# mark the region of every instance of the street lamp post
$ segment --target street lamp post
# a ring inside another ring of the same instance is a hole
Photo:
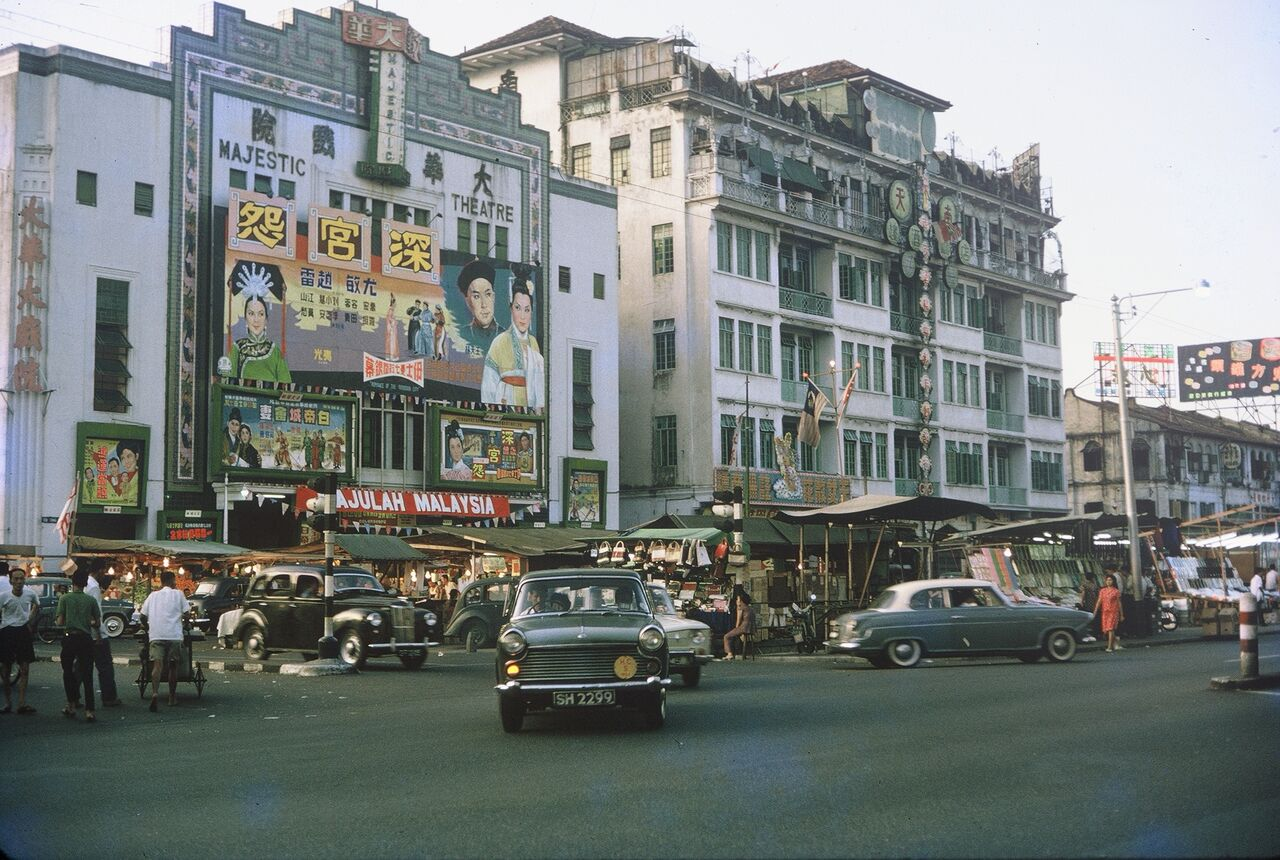
[[[1112,302],[1119,412],[1121,456],[1123,477],[1124,503],[1129,541],[1129,564],[1132,594],[1136,602],[1142,600],[1141,556],[1133,472],[1126,374],[1124,362],[1124,349],[1121,326],[1121,301],[1142,297],[1192,291],[1201,296],[1207,294],[1210,288],[1209,282],[1202,279],[1196,286],[1169,290],[1132,294],[1124,296],[1112,295]]]

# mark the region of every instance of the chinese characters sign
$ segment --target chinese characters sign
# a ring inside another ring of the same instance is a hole
[[[366,272],[370,271],[370,236],[372,220],[369,216],[338,209],[314,206],[309,208],[308,234],[309,244],[308,260],[312,263],[339,268]]]
[[[469,413],[441,411],[438,416],[438,475],[442,481],[481,482],[489,485],[533,489],[541,486],[540,468],[543,424],[539,421],[510,418],[495,421]]]
[[[47,306],[44,291],[48,283],[47,247],[50,231],[46,201],[42,195],[22,196],[18,220],[18,277],[17,300],[14,310],[15,323],[12,347],[17,354],[13,356],[12,371],[9,388],[15,392],[40,393],[44,388],[42,378],[45,325],[43,319]]]
[[[280,198],[275,198],[249,191],[232,189],[229,194],[227,247],[234,251],[251,252],[293,260],[296,252],[296,208],[293,201]]]
[[[1280,338],[1264,338],[1184,346],[1178,346],[1177,351],[1179,401],[1184,402],[1202,400],[1280,395]]]
[[[422,44],[420,35],[411,27],[406,19],[379,15],[362,11],[346,10],[342,14],[342,39],[346,43],[384,52],[399,52],[415,63],[421,61]]]
[[[1129,397],[1140,397],[1167,400],[1174,396],[1173,372],[1175,361],[1174,347],[1169,344],[1126,344],[1124,357],[1126,392]],[[1094,342],[1094,360],[1099,372],[1094,394],[1103,397],[1118,397],[1117,372],[1114,342]]]
[[[211,451],[217,459],[210,467],[212,474],[249,471],[331,472],[349,475],[353,400],[295,394],[279,394],[257,390],[225,388],[220,390],[220,402],[216,411],[220,421],[213,428]]]

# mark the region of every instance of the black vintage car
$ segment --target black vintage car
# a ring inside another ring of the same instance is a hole
[[[498,631],[508,619],[507,614],[510,610],[509,598],[519,577],[510,576],[479,578],[466,586],[459,597],[455,611],[445,631],[445,636],[461,638],[468,652],[475,652],[478,648],[492,646]]]
[[[544,710],[618,708],[640,711],[647,726],[658,729],[665,723],[666,689],[670,684],[667,636],[651,609],[644,585],[635,573],[623,570],[557,570],[526,574],[519,582],[510,621],[498,636],[496,668],[500,718],[504,731],[519,732],[527,712]]]
[[[339,658],[350,666],[361,667],[369,657],[396,655],[404,666],[413,670],[424,665],[429,648],[440,639],[436,614],[416,607],[383,588],[374,576],[360,568],[342,567],[334,569],[333,630],[339,644]],[[272,650],[314,651],[325,627],[324,566],[308,565],[279,565],[262,570],[249,583],[235,635],[249,660],[266,660]]]
[[[26,578],[25,587],[37,595],[40,609],[36,633],[42,641],[51,642],[62,635],[62,629],[56,626],[55,621],[58,598],[71,589],[71,579],[59,576],[37,576]],[[104,598],[102,602],[103,628],[110,638],[117,638],[133,624],[134,603],[124,600]]]
[[[217,630],[218,619],[227,611],[240,608],[244,592],[245,579],[231,577],[209,577],[200,581],[188,599],[191,605],[196,623],[206,634]]]

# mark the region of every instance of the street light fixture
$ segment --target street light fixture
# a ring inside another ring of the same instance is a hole
[[[1121,325],[1121,302],[1142,297],[1164,295],[1191,291],[1198,297],[1206,297],[1210,291],[1210,282],[1202,278],[1195,286],[1168,290],[1128,294],[1124,296],[1113,295],[1112,299],[1120,430],[1120,439],[1125,509],[1129,539],[1129,564],[1132,594],[1135,600],[1142,600],[1141,560],[1131,448],[1131,433],[1127,397],[1127,386]]]

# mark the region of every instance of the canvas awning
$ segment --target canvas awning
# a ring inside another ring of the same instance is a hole
[[[652,540],[671,541],[700,540],[706,543],[718,543],[724,534],[721,530],[713,528],[639,528],[622,536],[623,541],[634,540]]]
[[[778,520],[802,524],[827,523],[839,525],[856,525],[897,521],[940,521],[973,514],[994,518],[994,512],[985,505],[968,501],[929,496],[906,497],[878,495],[863,495],[829,506],[807,510],[786,510],[778,512]]]
[[[6,544],[0,544],[0,557],[12,557],[29,558],[36,556],[36,547],[32,545]]]
[[[747,146],[748,163],[759,170],[763,175],[778,176],[778,169],[775,163],[773,154],[768,150],[754,146]]]
[[[1123,515],[1105,514],[1059,517],[1020,521],[969,532],[958,532],[948,536],[944,542],[948,544],[957,544],[971,542],[991,543],[1012,542],[1045,536],[1046,531],[1056,537],[1070,533],[1082,525],[1095,532],[1107,529],[1124,529],[1128,521]],[[1158,519],[1148,514],[1138,516],[1139,529],[1150,529],[1159,526]]]
[[[353,560],[380,561],[419,561],[427,558],[419,550],[398,537],[389,535],[355,534],[339,533],[334,536],[335,543]]]
[[[782,163],[782,178],[786,180],[818,192],[825,192],[825,188],[810,165],[792,158],[786,157]]]
[[[73,536],[72,553],[125,553],[148,554],[158,556],[216,558],[243,555],[251,552],[246,548],[217,542],[188,540],[180,541],[159,540],[145,541],[122,539],[109,539],[81,536]]]
[[[560,527],[536,528],[480,528],[457,526],[436,526],[426,529],[424,535],[413,539],[412,543],[417,547],[438,546],[442,539],[455,543],[458,549],[514,555],[528,558],[549,555],[573,555],[584,554],[600,540],[610,540],[617,537],[618,532],[613,530]]]

